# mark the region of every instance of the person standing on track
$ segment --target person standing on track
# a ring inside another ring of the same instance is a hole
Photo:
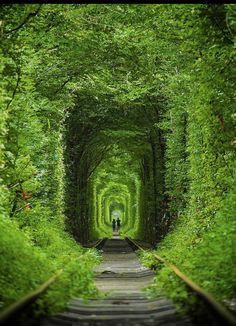
[[[116,221],[117,227],[117,231],[119,231],[120,230],[121,222],[119,218],[119,216]]]
[[[112,224],[113,232],[117,231],[116,230],[116,221],[113,217]]]

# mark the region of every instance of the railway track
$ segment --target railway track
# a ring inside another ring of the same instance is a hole
[[[143,290],[147,286],[152,283],[155,273],[151,270],[142,266],[137,257],[135,250],[144,250],[144,246],[136,241],[129,239],[120,239],[117,235],[110,239],[104,239],[90,245],[87,247],[93,247],[102,248],[103,254],[103,263],[95,269],[96,277],[96,285],[104,294],[104,299],[94,299],[87,302],[77,298],[71,300],[66,311],[57,314],[43,319],[36,325],[45,326],[65,325],[70,326],[96,326],[109,325],[115,326],[128,325],[139,326],[165,325],[169,326],[188,325],[196,325],[189,316],[180,315],[178,310],[172,301],[160,295],[153,299],[148,299]],[[209,322],[198,321],[197,325],[231,325],[236,325],[236,318],[218,303],[207,293],[181,273],[176,266],[170,264],[159,256],[155,255],[156,259],[168,265],[178,277],[180,277],[196,294],[216,317]],[[9,325],[9,321],[13,315],[19,312],[34,301],[43,292],[39,292],[32,300],[32,298],[19,306],[17,310],[13,307],[8,308],[8,313],[0,315],[0,325]],[[43,293],[51,283],[44,286]],[[57,275],[51,281],[56,281]]]
[[[149,269],[141,265],[137,256],[128,241],[115,236],[113,238],[106,241],[102,249],[103,260],[102,264],[95,269],[96,277],[96,284],[99,290],[103,292],[106,296],[102,299],[95,299],[85,303],[80,299],[74,299],[69,303],[67,311],[62,312],[43,321],[42,326],[69,325],[95,326],[110,325],[116,326],[127,325],[179,325],[192,325],[187,317],[178,315],[177,310],[173,302],[162,296],[156,298],[151,300],[147,298],[143,290],[147,286],[152,283],[155,273]]]

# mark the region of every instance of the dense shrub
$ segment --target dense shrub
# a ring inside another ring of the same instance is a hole
[[[72,296],[89,297],[99,295],[93,282],[93,273],[92,271],[94,264],[99,262],[99,255],[94,251],[83,249],[78,245],[64,232],[54,225],[44,223],[40,223],[32,227],[34,235],[37,239],[36,243],[29,234],[29,226],[25,234],[20,230],[16,223],[1,219],[1,237],[0,235],[1,248],[0,262],[1,268],[0,285],[1,309],[12,303],[22,296],[35,289],[43,283],[59,269],[64,270],[60,277],[50,288],[46,295],[40,299],[40,312],[46,311],[51,313],[63,308]]]

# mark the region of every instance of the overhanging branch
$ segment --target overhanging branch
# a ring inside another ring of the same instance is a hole
[[[30,19],[30,18],[35,16],[39,13],[40,9],[42,6],[42,5],[41,3],[35,12],[30,12],[25,18],[20,25],[12,29],[5,32],[6,33],[8,33],[6,34],[14,32],[22,28]]]

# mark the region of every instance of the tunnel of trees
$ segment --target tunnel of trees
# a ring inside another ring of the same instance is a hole
[[[215,5],[211,4],[179,5],[164,4],[154,5],[109,4],[105,5],[6,4],[1,6],[1,70],[3,77],[0,128],[1,145],[0,150],[1,185],[0,192],[0,246],[1,250],[0,305],[3,308],[43,282],[57,269],[64,267],[65,273],[41,301],[41,307],[59,308],[75,293],[87,297],[96,295],[97,291],[93,284],[92,266],[100,260],[96,250],[85,250],[82,245],[96,239],[112,236],[111,219],[119,215],[122,223],[121,234],[152,243],[160,253],[179,266],[191,277],[221,300],[232,299],[235,295],[235,269],[236,193],[235,74],[236,8],[233,4]],[[156,286],[165,288],[173,296],[187,297],[179,282],[171,277],[168,269],[162,268]],[[62,299],[54,301],[59,292]]]

